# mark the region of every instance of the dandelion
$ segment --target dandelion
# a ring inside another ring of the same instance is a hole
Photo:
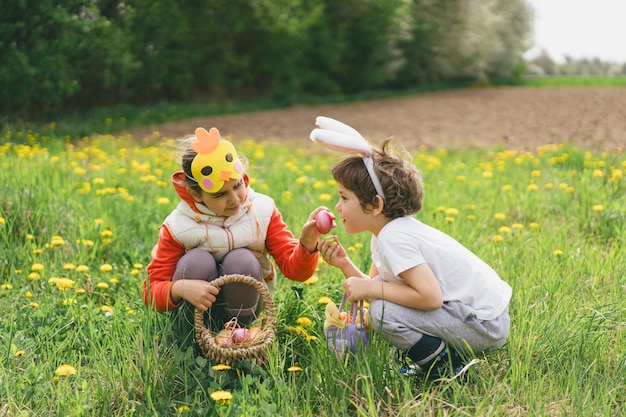
[[[554,189],[554,184],[552,183],[549,183],[545,184],[544,188],[548,190],[550,190]]]
[[[64,291],[69,289],[73,287],[75,283],[76,282],[68,278],[51,277],[48,281],[49,284],[53,284],[54,285],[60,290]]]
[[[10,290],[12,289],[12,285],[7,283],[5,283],[0,285],[0,289],[5,290]]]
[[[592,209],[594,212],[600,212],[604,210],[604,206],[600,204],[597,204],[593,206]]]
[[[24,355],[25,353],[25,351],[23,350],[17,350],[14,354],[15,357],[20,357]]]
[[[286,370],[292,373],[296,373],[302,371],[302,368],[300,366],[296,365],[290,367]]]
[[[494,175],[492,171],[486,171],[482,173],[483,178],[488,179],[494,178],[493,177]]]
[[[307,317],[299,317],[296,321],[297,324],[303,327],[311,327],[312,325],[313,324],[311,319]]]
[[[112,307],[105,305],[101,307],[101,311],[106,314],[109,315],[113,315],[114,311],[114,310]]]
[[[28,279],[34,281],[41,279],[41,275],[37,272],[32,272],[28,275]]]
[[[458,175],[456,178],[456,179],[458,182],[462,182],[466,181],[466,176],[462,175]]]
[[[318,190],[323,188],[325,187],[325,183],[322,181],[316,181],[312,184],[312,188],[315,190]]]
[[[63,269],[66,270],[71,270],[75,269],[75,265],[71,263],[67,263],[63,265]]]
[[[32,298],[33,296],[32,292],[29,290],[27,290],[24,295],[25,298]]]
[[[162,205],[166,205],[170,203],[170,199],[166,197],[165,197],[158,198],[157,203],[157,204]]]
[[[502,226],[498,229],[499,233],[500,233],[504,235],[506,234],[510,234],[511,232],[511,228],[507,226]]]
[[[76,369],[72,366],[68,364],[62,364],[56,369],[55,374],[58,376],[66,376],[75,375],[76,373]]]
[[[476,216],[471,214],[466,216],[467,220],[472,221],[476,220]]]
[[[297,183],[295,184],[304,184],[308,181],[308,177],[304,176],[300,176],[302,177],[297,178],[295,182]]]
[[[287,201],[291,201],[293,195],[291,191],[286,190],[282,192],[283,199]]]
[[[492,237],[492,241],[496,243],[502,242],[504,241],[504,237],[501,235],[495,235]]]
[[[0,217],[0,225],[5,225],[6,223],[6,219],[4,217]]]
[[[322,193],[321,195],[320,193],[319,199],[324,202],[326,202],[332,200],[332,196],[330,194],[326,193]]]
[[[33,254],[38,255],[42,254],[43,252],[43,250],[41,249],[34,249],[33,252]]]
[[[449,216],[445,218],[446,223],[452,223],[456,220],[452,217],[449,217]]]
[[[553,255],[557,257],[559,257],[563,255],[563,251],[559,249],[557,249],[553,251]]]
[[[112,271],[113,267],[109,264],[104,264],[100,266],[100,271],[106,273]]]
[[[109,284],[108,284],[105,282],[101,281],[96,284],[96,287],[100,288],[102,290],[107,290],[105,289],[109,288]]]
[[[85,273],[89,271],[89,267],[85,265],[81,264],[76,267],[76,272],[83,273]]]
[[[512,185],[508,184],[502,186],[502,191],[506,192],[511,190],[512,189]]]
[[[529,222],[529,228],[534,229],[535,229],[539,228],[539,224],[535,222],[531,222],[530,224]]]
[[[64,239],[62,237],[58,236],[53,236],[51,239],[51,243],[49,243],[53,246],[63,246],[65,243]]]
[[[232,395],[230,392],[222,390],[218,390],[211,393],[210,396],[214,401],[221,405],[228,405],[232,399]]]
[[[44,270],[44,266],[40,263],[34,263],[31,267],[31,271],[38,272],[40,272]]]
[[[101,232],[100,235],[103,239],[110,238],[113,236],[113,232],[111,230],[107,229]]]
[[[177,408],[178,413],[182,414],[186,412],[190,411],[190,407],[189,407],[186,405],[182,405]]]
[[[532,192],[537,191],[538,189],[538,185],[536,184],[529,184],[527,187],[527,191]]]
[[[446,209],[446,214],[447,214],[451,216],[455,216],[459,214],[459,213],[458,209],[454,208],[450,208]]]
[[[332,299],[326,296],[323,296],[318,299],[318,304],[328,304],[328,303],[332,302]]]
[[[600,178],[604,176],[604,172],[598,169],[595,169],[593,172],[593,176],[597,178]]]
[[[531,170],[531,176],[536,178],[541,176],[541,171],[537,170],[533,170],[532,172]]]
[[[143,264],[139,263],[135,263],[134,265],[133,263],[133,267],[137,269],[141,269],[143,268]]]
[[[504,220],[506,219],[506,215],[503,213],[497,213],[494,215],[494,219],[497,220]]]
[[[319,278],[318,276],[314,275],[310,277],[310,278],[303,282],[303,284],[308,285],[312,285],[318,282]]]
[[[221,371],[228,370],[232,369],[231,366],[224,364],[217,364],[212,367],[213,370],[217,372]]]
[[[511,225],[512,229],[516,230],[520,230],[524,228],[524,225],[519,223],[515,223]]]
[[[109,281],[110,284],[115,285],[119,284],[120,280],[119,279],[114,277],[115,278],[110,278]]]

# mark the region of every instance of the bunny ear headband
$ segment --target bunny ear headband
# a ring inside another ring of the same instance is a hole
[[[221,190],[225,182],[231,179],[238,179],[242,177],[243,173],[243,165],[238,157],[237,152],[233,144],[229,141],[220,139],[220,134],[217,128],[213,127],[208,131],[203,128],[196,128],[195,133],[197,141],[191,143],[191,147],[197,154],[194,158],[191,164],[191,172],[194,177],[188,177],[197,183],[205,191],[209,193],[215,193]]]
[[[350,153],[358,153],[362,155],[368,173],[371,179],[377,193],[385,202],[385,198],[380,181],[374,170],[372,154],[372,147],[357,130],[341,122],[334,119],[322,116],[316,117],[316,125],[320,127],[313,129],[310,135],[311,140],[322,144],[329,148]]]

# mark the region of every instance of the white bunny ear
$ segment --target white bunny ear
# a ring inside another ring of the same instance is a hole
[[[360,153],[367,156],[372,154],[372,147],[362,136],[357,130],[341,122],[334,119],[322,116],[316,117],[316,123],[320,128],[313,129],[310,135],[310,139],[314,141],[322,144],[332,149],[353,153]]]

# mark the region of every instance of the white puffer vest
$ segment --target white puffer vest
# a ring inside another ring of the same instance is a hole
[[[211,212],[206,206],[198,204],[197,207],[202,213],[192,210],[188,203],[181,201],[173,212],[164,220],[164,224],[175,238],[179,242],[188,250],[200,248],[208,251],[215,257],[216,261],[221,262],[227,253],[236,248],[247,248],[254,252],[260,262],[265,281],[272,290],[276,284],[274,267],[266,250],[265,243],[268,228],[275,205],[274,201],[269,197],[255,192],[249,188],[247,200],[243,203],[240,212],[231,217],[218,216]]]

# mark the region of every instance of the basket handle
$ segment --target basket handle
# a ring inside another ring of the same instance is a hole
[[[221,276],[209,283],[218,288],[226,284],[233,283],[242,283],[254,287],[259,293],[264,303],[264,310],[266,311],[267,321],[266,326],[275,329],[275,325],[274,304],[268,289],[266,285],[253,277],[247,275],[233,274]],[[204,312],[196,308],[194,320],[196,328],[205,329],[204,320]]]

